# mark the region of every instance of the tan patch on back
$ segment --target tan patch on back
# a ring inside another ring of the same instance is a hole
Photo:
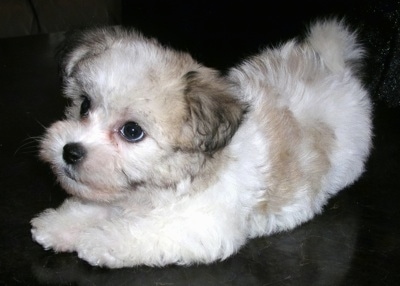
[[[309,196],[313,197],[320,190],[322,177],[327,173],[330,167],[330,163],[328,155],[333,143],[334,135],[332,131],[326,124],[317,121],[303,122],[301,123],[295,118],[293,113],[286,107],[279,108],[275,106],[268,105],[259,109],[256,113],[259,118],[264,122],[267,140],[270,142],[270,162],[271,166],[270,171],[266,176],[267,188],[264,199],[259,203],[258,208],[261,212],[275,212],[280,210],[284,206],[289,204],[294,200],[296,193],[300,190],[305,190],[304,196]]]

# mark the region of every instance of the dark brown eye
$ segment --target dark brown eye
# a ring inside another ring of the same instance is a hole
[[[120,128],[119,132],[122,136],[123,138],[129,142],[134,143],[140,141],[144,138],[145,134],[141,127],[135,122],[127,122]]]
[[[91,102],[88,96],[85,95],[81,97],[83,98],[80,109],[80,115],[81,117],[85,117],[88,116],[91,105]]]

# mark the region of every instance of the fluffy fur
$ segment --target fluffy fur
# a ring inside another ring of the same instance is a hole
[[[321,212],[329,197],[356,180],[363,171],[371,143],[371,103],[353,68],[362,60],[363,51],[357,43],[355,35],[340,20],[319,21],[311,26],[304,41],[293,40],[273,49],[267,49],[235,67],[225,76],[196,62],[190,55],[172,50],[133,31],[115,27],[87,31],[75,37],[75,44],[67,49],[63,64],[65,95],[72,100],[65,119],[54,124],[48,129],[41,143],[41,158],[50,163],[62,186],[72,196],[56,209],[48,209],[32,220],[33,239],[47,249],[75,252],[91,264],[114,268],[141,265],[160,266],[173,263],[178,264],[208,263],[231,256],[250,238],[292,229]]]

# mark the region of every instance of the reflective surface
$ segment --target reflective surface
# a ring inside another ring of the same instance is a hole
[[[61,117],[65,101],[60,95],[60,85],[55,57],[55,48],[63,38],[63,34],[57,34],[0,40],[0,243],[0,285],[206,285],[399,285],[400,273],[400,107],[389,107],[383,100],[376,100],[374,124],[375,131],[374,148],[364,175],[358,182],[329,201],[323,214],[290,232],[252,240],[236,255],[223,262],[207,265],[187,267],[172,266],[163,268],[140,267],[128,269],[111,270],[93,267],[78,259],[75,254],[56,254],[51,251],[45,251],[31,240],[29,222],[32,217],[46,208],[58,206],[66,196],[57,184],[49,168],[37,159],[37,138],[50,123]],[[243,46],[234,48],[225,56],[220,46],[216,51],[206,46],[201,57],[210,59],[209,63],[223,67],[232,61],[233,56],[243,56],[249,53]],[[251,36],[240,35],[247,45],[251,46]],[[227,37],[232,40],[236,32],[227,28]],[[258,48],[258,39],[253,42],[252,50]],[[293,25],[301,23],[293,21]],[[217,35],[209,35],[211,39]]]

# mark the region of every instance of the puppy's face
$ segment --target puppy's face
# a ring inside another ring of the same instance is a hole
[[[47,131],[41,143],[41,157],[51,165],[61,184],[69,193],[86,199],[100,201],[111,201],[141,190],[147,191],[174,188],[182,181],[192,179],[199,174],[205,161],[225,146],[238,128],[244,109],[229,93],[227,83],[214,71],[201,66],[188,55],[170,50],[163,47],[153,40],[146,39],[133,31],[128,32],[117,28],[110,28],[85,32],[75,38],[75,43],[67,49],[63,65],[65,88],[65,95],[71,99],[72,104],[66,109],[66,119],[55,123]]]

